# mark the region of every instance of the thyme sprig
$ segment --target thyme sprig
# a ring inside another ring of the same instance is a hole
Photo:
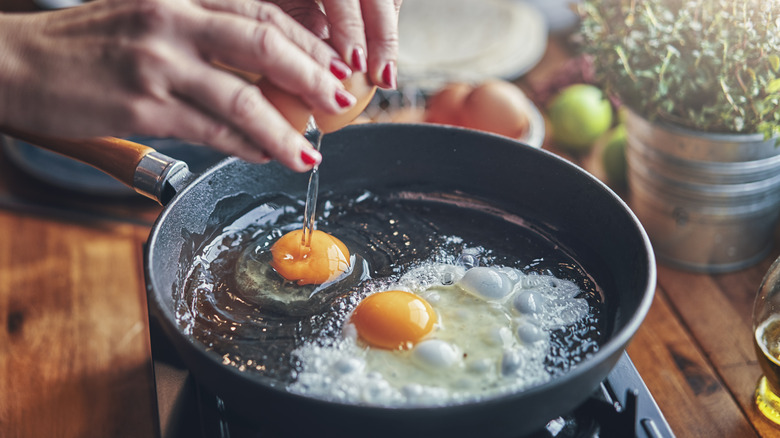
[[[715,132],[750,133],[761,132],[768,136],[780,135],[780,2],[773,0],[586,0],[579,5],[582,18],[581,32],[584,51],[593,57],[597,81],[611,94],[638,113],[651,120],[661,118],[693,129]]]

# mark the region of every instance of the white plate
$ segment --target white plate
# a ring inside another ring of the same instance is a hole
[[[529,130],[520,138],[518,140],[530,146],[537,148],[541,148],[543,145],[545,137],[545,121],[543,116],[539,109],[528,99],[529,107],[528,105],[529,110],[528,114],[529,120]]]
[[[401,8],[399,20],[399,57],[398,62],[399,82],[430,90],[454,80],[478,81],[492,76],[511,80],[519,77],[539,62],[547,46],[548,29],[545,18],[537,8],[524,2],[504,0],[405,0]]]

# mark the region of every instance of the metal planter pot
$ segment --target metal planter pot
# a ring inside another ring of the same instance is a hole
[[[699,272],[716,273],[734,271],[758,263],[771,248],[772,236],[780,215],[780,148],[776,147],[776,139],[765,139],[762,134],[724,134],[695,131],[664,123],[652,123],[628,110],[626,114],[628,176],[631,198],[630,204],[649,234],[659,261],[677,267]]]

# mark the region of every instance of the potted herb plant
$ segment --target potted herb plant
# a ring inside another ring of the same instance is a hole
[[[698,271],[721,272],[742,268],[760,260],[768,251],[780,212],[780,96],[780,2],[757,0],[585,0],[580,4],[582,48],[594,62],[596,82],[625,109],[624,118],[628,141],[626,152],[631,205],[649,233],[659,260]]]

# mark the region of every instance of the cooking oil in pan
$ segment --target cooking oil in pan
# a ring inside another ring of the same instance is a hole
[[[544,357],[544,369],[552,376],[562,373],[595,352],[606,336],[602,293],[598,286],[570,254],[544,235],[519,219],[463,198],[444,195],[417,193],[377,193],[366,192],[345,195],[329,193],[318,208],[317,228],[337,237],[350,249],[352,267],[335,281],[320,285],[295,286],[293,295],[286,294],[292,286],[269,267],[269,248],[281,235],[300,226],[305,214],[302,201],[282,194],[272,195],[257,201],[257,207],[227,227],[201,250],[178,302],[178,318],[183,330],[216,354],[229,366],[270,377],[281,385],[295,385],[297,378],[305,374],[299,352],[315,340],[322,346],[341,336],[348,316],[363,297],[386,285],[396,285],[407,273],[427,264],[446,265],[464,269],[480,266],[499,266],[527,274],[554,277],[575,285],[579,299],[587,303],[587,316],[551,332]]]

